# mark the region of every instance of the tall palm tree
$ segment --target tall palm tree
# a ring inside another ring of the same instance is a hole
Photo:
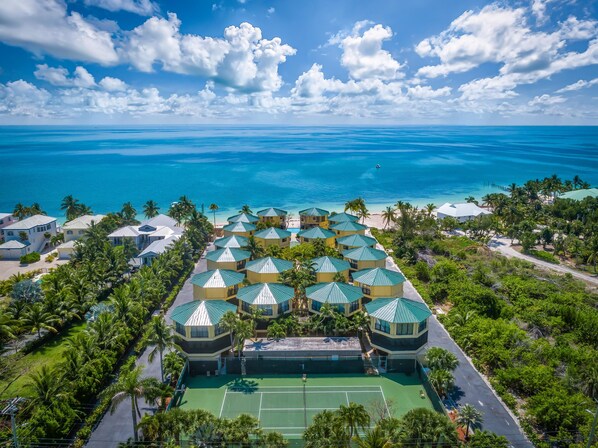
[[[144,216],[149,219],[154,217],[158,215],[159,213],[159,208],[158,204],[154,201],[153,200],[149,200],[144,204],[143,208],[144,212]]]
[[[352,437],[356,444],[357,448],[391,448],[393,445],[386,435],[384,431],[378,425],[372,430],[367,430],[362,438]]]
[[[254,236],[250,236],[247,241],[247,244],[242,249],[250,252],[251,256],[251,260],[254,260],[263,256],[264,252],[264,249],[262,245],[258,243]]]
[[[67,195],[67,196],[63,198],[61,205],[61,210],[65,211],[65,215],[68,222],[69,221],[77,217],[81,203],[71,195]]]
[[[142,368],[143,367],[139,366],[129,371],[122,373],[117,382],[107,387],[101,395],[111,397],[111,413],[114,413],[118,405],[127,399],[131,399],[131,409],[133,424],[133,431],[134,441],[138,443],[137,423],[137,419],[141,414],[138,405],[138,400],[153,395],[155,396],[161,384],[154,378],[141,378]]]
[[[0,343],[4,340],[15,337],[13,332],[17,323],[17,321],[13,319],[12,315],[0,309]]]
[[[249,317],[254,336],[254,337],[257,341],[257,326],[258,322],[262,320],[264,312],[263,309],[259,308],[256,306],[251,306],[250,309]]]
[[[441,397],[446,397],[448,393],[454,386],[454,377],[451,371],[440,369],[430,371],[429,378],[430,382],[434,388]]]
[[[30,392],[29,397],[29,405],[33,407],[51,407],[56,401],[65,399],[69,395],[66,390],[67,382],[64,382],[59,372],[55,369],[51,368],[47,365],[43,365],[28,376],[29,380],[26,385],[27,388]]]
[[[253,328],[250,321],[239,320],[236,327],[235,332],[237,339],[236,344],[236,348],[238,352],[239,358],[241,357],[241,353],[244,346],[245,340],[253,336]]]
[[[41,329],[45,329],[54,333],[58,332],[54,326],[58,320],[56,316],[45,310],[42,304],[38,302],[31,305],[24,313],[22,321],[24,326],[32,331],[36,331],[39,339],[41,336]]]
[[[391,222],[392,223],[395,219],[395,210],[392,206],[387,206],[385,210],[382,213],[382,217],[384,225],[384,228],[387,229]]]
[[[132,221],[135,219],[137,212],[131,202],[127,202],[123,204],[121,211],[123,218],[127,221]]]
[[[352,402],[347,405],[341,405],[338,412],[340,418],[347,426],[349,430],[349,440],[352,440],[354,434],[360,429],[364,429],[370,425],[370,417],[367,411],[363,405]]]
[[[42,209],[40,204],[36,202],[35,202],[28,208],[29,212],[29,215],[46,215],[46,212]]]
[[[252,211],[249,205],[245,204],[245,206],[244,204],[239,212],[241,213],[245,213],[250,214],[252,213]]]
[[[459,410],[458,414],[457,423],[465,427],[466,431],[465,435],[465,439],[468,439],[470,426],[474,428],[483,422],[482,413],[477,409],[473,406],[469,404],[464,404]]]
[[[219,206],[217,204],[213,203],[209,205],[209,209],[213,214],[213,220],[214,228],[216,225],[216,212],[219,208]]]
[[[427,351],[425,359],[428,367],[432,370],[443,370],[452,371],[458,366],[459,362],[457,358],[454,354],[447,350],[440,347],[432,347]]]
[[[220,326],[229,332],[230,339],[231,349],[234,350],[234,340],[235,332],[238,326],[239,318],[236,313],[231,311],[227,311],[222,317],[219,324]]]
[[[174,348],[179,348],[175,341],[175,336],[172,327],[167,324],[163,316],[154,316],[150,324],[149,336],[147,341],[150,346],[154,346],[148,357],[149,362],[153,362],[157,353],[159,355],[161,378],[164,382],[164,374],[163,357],[164,351]]]
[[[26,206],[19,202],[19,203],[16,204],[14,209],[12,213],[13,215],[14,216],[20,220],[24,219],[25,217],[29,216],[29,210]]]
[[[458,446],[458,438],[455,426],[452,423],[444,414],[439,414],[432,410],[424,408],[417,408],[409,411],[400,419],[399,430],[401,441],[408,446],[415,448],[422,448],[436,445],[440,446]]]

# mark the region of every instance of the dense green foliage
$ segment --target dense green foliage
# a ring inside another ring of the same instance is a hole
[[[40,261],[41,257],[39,253],[37,252],[32,252],[27,254],[20,257],[20,263],[23,264],[27,264],[34,263]]]

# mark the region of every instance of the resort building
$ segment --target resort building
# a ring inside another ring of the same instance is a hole
[[[373,268],[384,268],[386,265],[387,254],[381,250],[372,248],[368,246],[351,249],[343,252],[343,256],[350,264],[351,270],[354,271]]]
[[[207,365],[208,369],[215,370],[220,368],[220,355],[232,349],[230,332],[220,324],[222,317],[228,312],[236,313],[236,306],[223,300],[212,300],[208,301],[192,301],[176,307],[173,311],[171,317],[175,325],[175,330],[178,337],[178,345],[189,360],[191,365],[195,361],[213,361]]]
[[[356,312],[361,308],[363,294],[360,288],[344,283],[334,282],[328,283],[320,283],[306,288],[306,296],[308,299],[308,307],[309,311],[316,313],[320,312],[322,305],[326,303],[330,305],[340,313],[346,316],[350,316]]]
[[[390,270],[383,268],[372,268],[358,271],[352,274],[353,281],[353,285],[361,288],[366,301],[383,297],[398,297],[403,296],[403,284],[406,279],[400,272]]]
[[[294,289],[288,286],[278,283],[258,283],[239,289],[237,296],[238,302],[238,310],[240,314],[251,314],[252,308],[262,310],[261,316],[266,319],[273,319],[288,313],[292,311],[292,303],[294,296]]]
[[[245,277],[244,274],[231,270],[212,270],[200,273],[193,276],[191,281],[193,285],[193,298],[196,300],[227,300],[235,298],[239,288],[242,284]]]
[[[589,189],[581,189],[565,192],[558,196],[559,199],[569,199],[577,201],[581,201],[588,197],[598,198],[598,188],[591,188]]]
[[[359,217],[349,214],[345,212],[340,212],[342,213],[333,213],[328,217],[328,221],[332,224],[337,224],[343,222],[357,222],[359,221]]]
[[[368,227],[364,225],[356,222],[348,221],[344,221],[346,222],[341,222],[330,226],[330,230],[334,231],[338,237],[344,237],[350,235],[358,234],[360,235],[364,235],[367,228]]]
[[[369,335],[371,346],[390,358],[397,357],[414,357],[423,351],[428,341],[428,319],[432,314],[428,307],[422,302],[400,297],[401,298],[380,298],[365,305],[370,322],[371,333]]]
[[[176,234],[167,238],[154,241],[147,246],[137,257],[141,260],[141,265],[151,266],[154,259],[160,255],[164,253],[169,249],[180,239],[182,235]]]
[[[371,237],[358,234],[354,234],[342,237],[336,239],[337,249],[342,252],[346,250],[352,249],[360,247],[370,247],[375,248],[377,243],[376,239]]]
[[[272,226],[281,228],[286,230],[287,224],[287,218],[288,212],[284,210],[276,208],[268,208],[258,211],[257,214],[260,221]]]
[[[86,230],[93,224],[98,224],[106,216],[99,214],[97,215],[84,215],[76,218],[70,221],[65,223],[62,227],[62,231],[64,235],[64,243],[71,241],[81,239],[85,234]]]
[[[120,228],[108,235],[108,238],[113,246],[124,245],[125,240],[129,240],[140,250],[145,248],[155,241],[169,238],[175,236],[183,235],[184,229],[177,226],[176,220],[162,214],[148,220],[142,222],[137,226],[127,226]]]
[[[321,227],[328,228],[328,222],[327,218],[330,212],[319,208],[313,208],[306,209],[299,212],[300,218],[300,229],[309,229],[315,227]]]
[[[248,213],[240,213],[238,214],[227,218],[227,220],[229,224],[238,223],[246,223],[253,224],[257,223],[260,219],[256,216]]]
[[[318,227],[313,227],[308,229],[299,231],[297,234],[297,237],[301,243],[305,243],[312,242],[319,239],[324,241],[326,245],[330,247],[334,247],[335,243],[336,233],[330,230],[324,228]]]
[[[40,252],[44,249],[50,238],[57,234],[56,225],[56,218],[43,215],[35,215],[28,218],[15,222],[4,227],[2,232],[5,243],[0,246],[0,257],[6,259],[14,259],[31,252]]]
[[[335,257],[323,256],[312,260],[316,273],[316,279],[318,283],[333,282],[338,274],[340,274],[344,277],[345,281],[349,281],[349,274],[350,264],[346,261]]]
[[[266,229],[256,232],[254,236],[255,240],[261,245],[265,248],[271,246],[277,246],[282,248],[290,246],[291,236],[291,232],[275,227],[271,227]]]
[[[225,237],[234,235],[248,238],[252,236],[256,230],[256,226],[253,224],[245,222],[238,222],[232,223],[227,225],[223,227],[224,235]]]
[[[234,235],[214,240],[214,244],[216,248],[242,248],[248,246],[248,239],[249,238],[237,235]]]
[[[492,213],[487,210],[481,208],[473,203],[448,203],[448,202],[436,209],[436,215],[439,220],[449,217],[455,218],[462,223],[473,219],[482,215],[489,215]]]
[[[242,249],[226,247],[226,248],[219,249],[207,253],[206,257],[207,261],[207,270],[217,270],[219,269],[237,271],[237,272],[244,271],[246,264],[251,257],[251,253]]]
[[[0,230],[7,226],[12,224],[18,221],[19,220],[10,213],[0,213]],[[3,239],[3,235],[1,231],[0,232],[0,241],[4,240]]]
[[[253,284],[260,283],[275,283],[279,282],[280,274],[284,272],[292,269],[294,265],[293,262],[273,257],[266,257],[248,262],[246,266],[246,272],[248,281]]]

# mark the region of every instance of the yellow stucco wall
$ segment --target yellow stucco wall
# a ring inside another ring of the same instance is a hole
[[[335,274],[336,273],[316,273],[317,282],[332,282],[334,278]],[[346,281],[348,281],[348,276],[349,270],[339,272],[344,276]]]
[[[250,271],[247,271],[247,278],[249,282],[253,284],[256,283],[275,283],[279,282],[279,274],[275,273],[261,274]]]
[[[300,224],[301,228],[308,227],[319,226],[327,229],[329,226],[329,222],[327,217],[320,217],[308,216],[300,215]]]
[[[230,236],[234,236],[234,235],[247,237],[248,238],[254,234],[254,231],[238,232],[232,232],[228,230],[224,230],[223,232],[225,237]]]
[[[279,305],[277,304],[273,304],[272,306],[273,310],[273,315],[271,316],[263,315],[261,316],[265,319],[275,319],[279,316],[278,311]],[[238,313],[247,315],[248,313],[245,312],[242,308],[242,304],[243,302],[239,300],[238,309]],[[289,302],[289,310],[283,314],[289,314],[293,309],[293,302],[291,299]]]
[[[335,247],[335,243],[336,239],[335,237],[333,237],[325,239],[325,244],[330,247]],[[300,243],[311,242],[316,239],[307,239],[301,236],[299,237]]]
[[[287,247],[291,246],[290,245],[291,238],[289,237],[285,239],[287,240],[283,242],[283,239],[267,239],[256,237],[255,238],[256,242],[262,246],[262,247],[277,246],[282,248]]]
[[[384,286],[368,287],[367,285],[363,285],[357,282],[353,282],[355,286],[363,287],[364,286],[370,289],[370,294],[365,295],[373,299],[383,297],[403,297],[403,283],[397,285],[391,286]]]
[[[356,313],[362,309],[362,301],[363,300],[359,299],[359,307],[354,311],[350,313],[349,314],[350,305],[345,303],[344,308],[345,306],[345,311],[344,315],[347,317],[352,315]],[[312,302],[314,302],[310,299],[308,299],[308,309],[310,313],[321,314],[318,312],[313,310],[312,307]]]
[[[338,238],[344,237],[345,236],[352,235],[356,234],[365,235],[365,229],[361,230],[355,231],[346,231],[334,230],[337,235]]]
[[[207,260],[207,269],[210,270],[219,270],[217,269],[226,270],[231,270],[236,271],[237,269],[237,262],[233,261],[234,262],[218,262],[210,260]]]
[[[260,221],[265,223],[269,223],[276,227],[280,227],[282,226],[284,222],[284,218],[280,216],[267,217],[263,216],[259,216]]]
[[[379,267],[383,269],[386,265],[386,261],[387,260],[384,259],[380,260],[374,260],[358,261],[357,264],[357,268],[351,268],[354,270],[360,270]],[[346,258],[345,259],[351,263],[350,259]]]
[[[228,296],[228,288],[203,288],[193,284],[193,296],[195,300],[227,300],[235,296],[234,295]]]

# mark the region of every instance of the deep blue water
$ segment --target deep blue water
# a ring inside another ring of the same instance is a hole
[[[59,205],[64,195],[71,194],[100,213],[119,209],[122,203],[130,200],[139,210],[147,199],[155,200],[165,209],[183,193],[199,204],[217,203],[225,214],[247,203],[255,210],[267,205],[296,210],[307,205],[331,206],[362,195],[373,211],[400,199],[421,204],[461,199],[471,194],[477,196],[496,189],[492,184],[503,185],[556,174],[568,179],[577,174],[594,185],[598,184],[598,127],[282,127],[147,126],[135,127],[0,127],[0,211],[11,211],[15,203],[39,202],[50,215],[61,216]]]

